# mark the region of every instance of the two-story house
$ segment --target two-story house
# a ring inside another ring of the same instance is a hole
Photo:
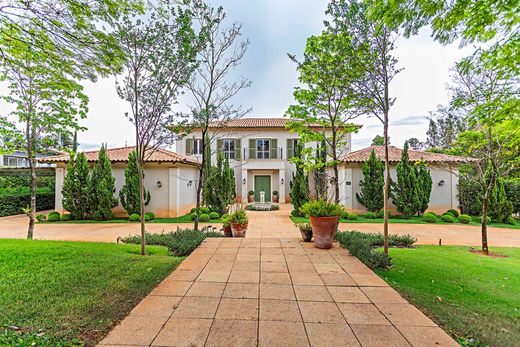
[[[265,192],[265,201],[271,201],[273,192],[277,191],[279,195],[279,203],[289,202],[290,185],[296,166],[290,162],[298,142],[298,133],[291,133],[285,126],[291,120],[284,118],[244,118],[230,121],[223,127],[216,124],[210,124],[209,135],[211,142],[212,164],[216,162],[217,153],[221,152],[230,160],[230,164],[234,169],[236,181],[236,194],[240,201],[247,201],[248,191],[255,191],[255,201],[259,201],[261,191]],[[200,130],[196,130],[176,144],[176,152],[199,160],[202,153],[202,136]],[[350,149],[351,141],[350,134],[347,139],[347,146],[341,153],[347,153]],[[313,143],[305,145],[307,146],[316,147]]]

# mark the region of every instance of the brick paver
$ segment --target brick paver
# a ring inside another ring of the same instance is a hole
[[[314,248],[312,243],[303,243],[293,237],[264,237],[243,239],[221,238],[208,238],[178,268],[146,297],[99,345],[104,346],[130,345],[139,346],[389,346],[457,346],[458,344],[421,312],[409,303],[357,259],[336,244],[331,250],[321,250]]]

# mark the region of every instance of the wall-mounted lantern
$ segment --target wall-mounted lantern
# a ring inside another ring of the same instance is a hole
[[[161,189],[162,185],[161,181],[157,181],[157,182],[156,184],[159,189],[160,187]]]
[[[246,183],[246,179],[244,177],[243,182],[244,186]]]
[[[284,183],[284,179],[282,177],[281,181],[281,185],[285,184]]]
[[[190,180],[187,182],[187,186],[190,187],[192,186],[193,182],[194,181]]]
[[[438,185],[441,186],[442,186],[446,183],[444,182],[446,181],[443,180],[439,181]]]

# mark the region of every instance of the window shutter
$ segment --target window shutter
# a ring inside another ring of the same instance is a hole
[[[277,139],[270,139],[270,158],[273,159],[277,159],[278,157],[278,152]]]
[[[256,159],[256,139],[249,139],[249,159]]]
[[[185,144],[186,144],[185,149],[185,154],[188,155],[192,155],[193,153],[193,139],[189,138],[187,138]]]
[[[235,160],[241,160],[241,139],[235,139]]]
[[[293,146],[294,144],[294,140],[292,139],[287,139],[287,150],[286,148],[287,154],[287,158],[288,160],[292,158],[294,155],[294,150]]]

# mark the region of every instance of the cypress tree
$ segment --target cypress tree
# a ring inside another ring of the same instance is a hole
[[[302,215],[300,209],[302,205],[309,201],[309,191],[308,178],[301,164],[297,163],[296,167],[296,171],[293,180],[290,193],[291,201],[294,207],[293,215],[298,216]],[[301,145],[298,144],[295,150],[295,156],[301,159]]]
[[[417,214],[419,215],[425,212],[428,208],[432,189],[432,179],[430,173],[423,161],[417,163],[416,168],[416,174],[418,186],[419,201],[418,206]]]
[[[318,167],[314,170],[315,186],[315,194],[317,199],[327,199],[326,166],[327,149],[325,139],[321,139],[323,140],[317,145],[316,152],[317,163],[319,163]]]
[[[369,211],[373,212],[377,212],[383,208],[384,204],[384,194],[383,190],[384,186],[384,163],[376,157],[374,149],[372,150],[368,161],[364,162],[362,169],[364,177],[363,181],[361,183],[361,193],[356,195],[357,200]]]
[[[491,221],[494,222],[506,223],[511,216],[513,211],[513,205],[511,201],[508,201],[505,190],[505,187],[503,179],[499,178],[496,182],[491,194],[489,205],[489,216],[491,217]]]
[[[417,183],[417,178],[414,166],[412,164],[409,160],[408,149],[408,143],[405,143],[401,158],[396,167],[397,178],[397,182],[393,184],[394,188],[392,190],[392,200],[398,211],[402,214],[405,219],[417,212],[421,203],[419,187]]]
[[[112,217],[111,209],[117,206],[118,200],[114,198],[115,188],[115,179],[112,175],[111,163],[106,153],[106,149],[103,145],[99,152],[98,159],[92,170],[90,177],[88,189],[90,213],[93,219],[101,220],[105,220]]]
[[[140,214],[140,204],[139,181],[139,177],[137,163],[137,155],[135,151],[129,153],[127,166],[124,173],[125,177],[125,183],[118,194],[122,205],[129,215],[134,214]],[[151,198],[149,191],[145,190],[144,189],[145,205],[148,205]],[[144,179],[144,169],[143,172],[143,181]]]
[[[224,186],[224,194],[226,197],[225,206],[222,206],[226,209],[228,205],[231,205],[234,201],[236,196],[235,185],[235,181],[234,170],[230,166],[229,162],[229,158],[226,158],[224,162],[223,173],[223,179],[222,179]]]
[[[73,153],[67,166],[67,174],[64,179],[62,190],[62,204],[65,210],[69,211],[73,219],[83,219],[87,216],[89,208],[88,201],[89,168],[84,152],[76,155]]]

